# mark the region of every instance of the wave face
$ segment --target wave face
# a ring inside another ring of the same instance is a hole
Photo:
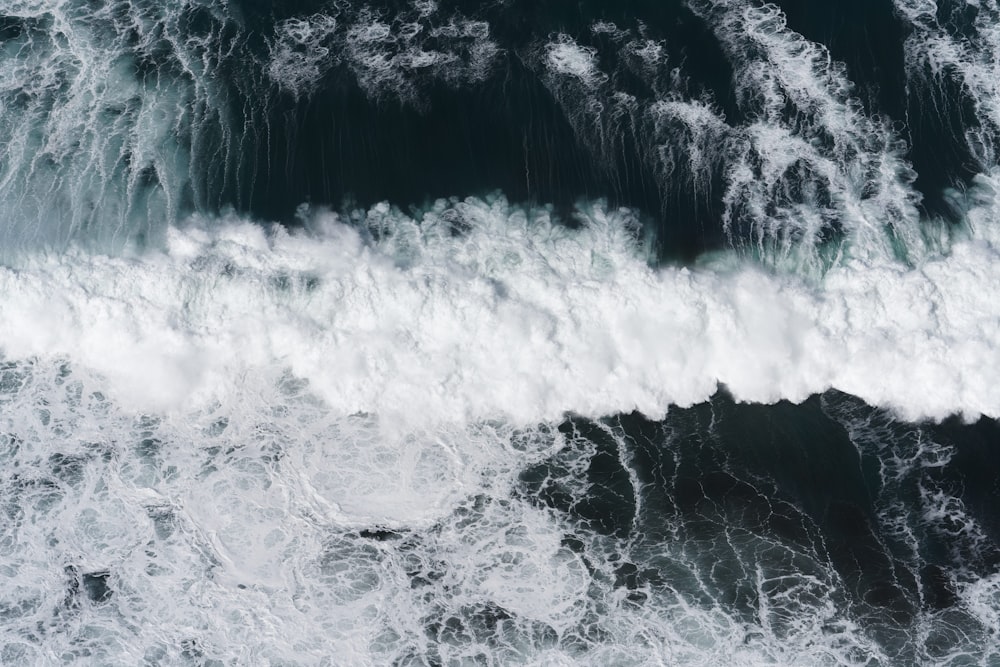
[[[0,445],[0,664],[329,665],[992,664],[1000,660],[1000,386],[1000,163],[1000,6],[991,0],[681,1],[576,4],[415,0],[397,2],[202,0],[0,0]]]

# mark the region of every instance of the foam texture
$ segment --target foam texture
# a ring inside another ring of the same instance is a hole
[[[581,230],[572,230],[553,222],[547,209],[521,210],[500,199],[439,202],[416,221],[383,204],[346,224],[334,214],[315,214],[312,234],[290,233],[235,220],[209,228],[171,229],[167,250],[120,260],[80,253],[37,258],[20,270],[0,270],[0,343],[7,359],[64,358],[103,375],[117,396],[143,410],[189,407],[241,392],[247,375],[289,373],[306,380],[337,414],[374,413],[385,419],[430,423],[497,417],[520,423],[559,418],[566,410],[596,416],[637,409],[649,415],[705,400],[723,383],[738,400],[772,402],[784,397],[796,401],[833,386],[911,418],[1000,414],[1000,395],[995,384],[1000,317],[988,286],[1000,280],[996,245],[982,238],[956,242],[951,252],[912,269],[902,264],[849,262],[818,279],[776,275],[721,255],[705,268],[650,268],[636,244],[637,223],[628,211],[606,211],[599,203],[580,212]],[[984,191],[980,215],[993,212],[991,196]]]

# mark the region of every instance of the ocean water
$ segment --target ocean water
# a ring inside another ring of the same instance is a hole
[[[994,0],[630,0],[626,2],[259,0],[0,0],[0,665],[425,665],[1000,665],[1000,5]]]

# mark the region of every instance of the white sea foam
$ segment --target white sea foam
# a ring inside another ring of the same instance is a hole
[[[733,161],[727,168],[727,224],[741,237],[748,232],[765,246],[777,239],[779,257],[803,246],[814,249],[830,228],[846,228],[855,239],[848,252],[901,255],[915,261],[927,251],[915,206],[919,199],[910,185],[915,175],[903,156],[905,148],[884,120],[865,113],[842,64],[833,61],[826,47],[809,41],[790,29],[779,7],[738,0],[690,0],[691,9],[707,20],[735,65],[733,82],[741,108],[752,119],[745,133],[741,133]],[[786,156],[789,145],[800,144],[795,158]],[[777,214],[764,215],[762,207],[774,208]]]
[[[644,605],[629,601],[613,575],[628,547],[583,534],[583,555],[564,545],[567,522],[511,492],[520,469],[570,445],[556,430],[514,430],[508,426],[477,423],[393,441],[368,416],[337,417],[291,376],[269,387],[249,377],[241,397],[194,414],[138,418],[98,392],[104,384],[86,372],[39,363],[4,367],[0,377],[5,429],[19,435],[0,440],[0,502],[13,518],[0,526],[6,549],[2,572],[10,583],[0,590],[0,651],[5,661],[40,664],[136,661],[170,663],[374,665],[481,661],[491,664],[649,664],[675,660],[690,664],[757,664],[768,661],[850,664],[879,653],[825,601],[796,606],[794,637],[748,626],[719,605],[700,605],[668,588]],[[410,515],[379,518],[398,531],[379,541],[351,529],[372,517],[338,506],[347,497],[370,512],[387,511],[380,499],[410,484],[421,484],[419,493],[395,497],[394,504]],[[111,598],[87,591],[87,578],[106,576]],[[775,611],[785,607],[782,597],[762,581],[761,593]],[[451,502],[420,519],[413,512],[430,509],[447,492]]]
[[[836,387],[911,418],[1000,414],[1000,306],[993,297],[1000,280],[998,178],[987,172],[965,193],[966,232],[941,255],[852,251],[821,276],[777,274],[726,251],[690,268],[648,266],[633,214],[589,204],[574,231],[553,222],[547,209],[524,210],[499,199],[440,202],[416,220],[384,204],[354,215],[306,214],[306,230],[293,233],[238,219],[193,219],[167,230],[164,248],[115,258],[78,250],[59,255],[23,255],[17,267],[0,269],[0,545],[1,663],[302,664],[867,664],[893,661],[846,610],[835,570],[818,553],[751,534],[728,544],[746,571],[756,609],[742,613],[705,586],[718,562],[701,544],[659,542],[645,549],[574,525],[567,517],[524,496],[519,483],[526,468],[559,454],[565,478],[554,480],[575,504],[587,499],[593,444],[575,442],[551,426],[569,412],[595,417],[637,409],[651,416],[707,399],[722,382],[738,400],[774,402]],[[663,45],[610,25],[594,25],[595,35],[610,35],[657,94],[650,100],[614,89],[592,48],[563,37],[543,48],[546,81],[569,108],[583,99],[577,128],[605,148],[621,126],[646,127],[663,178],[687,167],[700,187],[725,162],[730,186],[769,239],[797,232],[811,245],[832,216],[846,226],[850,243],[867,249],[882,205],[893,230],[911,222],[913,197],[891,133],[858,110],[843,72],[818,48],[790,32],[775,9],[735,1],[710,3],[724,18],[715,24],[733,52],[758,54],[744,63],[745,104],[754,120],[735,128],[707,98],[687,95],[680,70],[668,70]],[[95,20],[63,25],[73,47],[15,39],[4,46],[24,56],[2,59],[0,92],[42,98],[71,79],[71,95],[53,108],[41,156],[72,156],[82,116],[90,134],[68,190],[123,225],[109,199],[87,194],[91,176],[105,182],[120,148],[98,131],[100,109],[125,107],[112,126],[134,139],[135,164],[185,183],[188,156],[168,141],[184,100],[199,99],[183,82],[141,90],[133,71],[90,42]],[[481,77],[497,55],[484,22],[440,15],[435,1],[419,0],[402,16],[302,16],[279,25],[268,72],[277,83],[304,96],[341,56],[373,96],[415,94],[418,77]],[[949,582],[960,602],[916,621],[916,653],[927,660],[998,655],[994,640],[981,640],[997,623],[997,577],[976,579],[957,573]],[[916,468],[943,466],[951,453],[933,442],[881,454],[880,529],[918,554],[920,537],[892,493]],[[921,480],[916,508],[922,528],[946,534],[956,549],[971,553],[988,541],[957,498]],[[0,195],[48,183],[58,192],[67,174],[38,159],[30,172],[4,172]],[[631,592],[615,580],[627,559],[666,566],[671,581]],[[838,414],[863,458],[886,445],[881,433]],[[821,206],[786,189],[800,178],[828,184],[840,197]],[[170,51],[200,78],[204,45],[182,44]],[[10,10],[60,23],[51,6],[21,4]],[[11,131],[17,155],[33,155],[30,132]],[[768,571],[765,553],[796,564],[793,574]],[[38,105],[26,117],[26,128],[50,112]],[[786,101],[799,110],[795,123],[781,116]],[[106,575],[111,597],[94,588]],[[629,444],[611,432],[624,458]],[[855,196],[870,183],[876,196]]]
[[[632,216],[593,207],[579,232],[551,223],[547,212],[512,209],[501,199],[490,204],[475,200],[434,206],[419,222],[381,205],[368,212],[367,223],[385,235],[376,243],[329,214],[316,217],[317,235],[291,234],[234,221],[209,231],[194,226],[171,231],[167,250],[127,260],[76,254],[32,260],[22,269],[0,271],[0,341],[7,359],[64,358],[103,375],[116,398],[139,409],[189,408],[239,392],[248,374],[289,372],[302,379],[338,414],[371,413],[408,425],[498,417],[520,423],[559,418],[567,409],[594,416],[638,409],[650,416],[707,399],[721,382],[743,401],[799,400],[832,386],[911,417],[1000,415],[997,350],[1000,322],[990,286],[1000,284],[997,246],[981,238],[957,243],[950,253],[911,270],[895,263],[867,264],[857,260],[832,270],[820,281],[778,276],[721,258],[711,269],[649,268],[634,248]],[[457,237],[451,233],[453,223],[470,229]]]
[[[546,45],[549,66],[557,73],[575,77],[588,86],[595,86],[606,80],[607,76],[600,71],[597,61],[597,50],[592,47],[581,46],[568,35],[563,34],[558,36],[557,40]]]
[[[425,83],[435,81],[458,85],[481,81],[490,73],[500,53],[499,46],[491,39],[489,23],[468,18],[459,13],[443,14],[435,2],[415,1],[392,16],[366,6],[335,5],[323,13],[287,19],[277,26],[275,36],[270,45],[270,61],[266,69],[273,82],[297,96],[303,96],[313,92],[322,77],[336,64],[344,61],[365,92],[375,100],[393,96],[405,102],[419,103]]]
[[[312,90],[321,78],[339,59],[332,44],[338,25],[336,17],[318,14],[307,17],[287,19],[276,26],[274,42],[269,46],[271,51],[268,74],[274,81],[298,97]]]
[[[438,10],[435,2],[416,1],[387,17],[369,7],[356,8],[337,3],[327,11],[289,18],[275,25],[274,35],[264,35],[268,52],[262,54],[247,22],[227,3],[213,0],[151,3],[122,0],[88,5],[60,0],[52,2],[6,2],[3,7],[6,34],[0,48],[0,144],[5,149],[0,171],[0,255],[5,262],[22,249],[62,249],[71,242],[86,243],[101,251],[117,251],[130,244],[158,243],[168,223],[176,223],[194,211],[216,212],[225,204],[247,206],[264,137],[274,131],[266,117],[273,111],[271,82],[300,99],[309,95],[337,63],[343,63],[371,98],[420,103],[427,84],[444,83],[457,86],[487,78],[501,53],[486,22]]]
[[[380,242],[320,214],[313,235],[272,232],[235,220],[218,230],[173,230],[167,251],[120,260],[81,254],[37,259],[2,275],[5,363],[0,370],[0,504],[13,518],[0,524],[8,585],[0,589],[0,655],[10,663],[150,661],[164,663],[409,664],[482,661],[488,664],[861,664],[892,661],[833,599],[840,585],[832,568],[773,579],[763,566],[749,570],[757,606],[750,620],[696,586],[717,564],[692,543],[657,544],[655,554],[583,530],[512,491],[523,469],[559,452],[575,467],[563,482],[576,499],[587,497],[586,469],[593,452],[579,451],[553,428],[515,426],[580,405],[594,415],[625,408],[654,381],[672,390],[714,363],[749,364],[758,381],[788,391],[779,376],[813,373],[818,387],[846,361],[869,388],[905,398],[930,394],[940,410],[967,396],[931,380],[919,385],[920,364],[956,364],[946,346],[973,343],[995,350],[997,333],[985,285],[996,279],[996,245],[986,238],[955,244],[955,254],[915,270],[895,265],[844,267],[817,284],[740,268],[726,262],[691,270],[649,268],[634,246],[630,216],[592,210],[586,227],[573,232],[504,205],[472,201],[431,212],[420,225],[382,205],[366,215]],[[972,624],[995,621],[996,582],[959,581],[960,605],[922,620],[929,632],[958,624],[970,634],[951,650],[957,660],[985,650]],[[641,588],[640,603],[614,581],[623,559],[670,565],[670,586]],[[756,550],[811,563],[815,556],[751,536],[740,536],[740,557],[753,566]],[[954,527],[955,499],[938,493],[925,499],[929,522]],[[953,378],[972,383],[995,372],[974,348]],[[108,573],[109,599],[86,592],[87,578]],[[380,541],[358,533],[371,527],[395,530]],[[978,387],[995,412],[997,393]],[[567,532],[583,540],[575,550],[564,543]],[[860,347],[872,354],[853,360],[843,356]],[[711,378],[689,400],[715,388]]]
[[[907,68],[912,84],[930,84],[930,103],[960,104],[959,100],[950,100],[940,96],[940,87],[948,79],[957,80],[974,108],[980,126],[966,128],[967,145],[984,168],[989,169],[1000,161],[996,146],[1000,140],[1000,8],[995,0],[980,0],[956,3],[951,9],[957,18],[938,21],[938,4],[921,0],[895,0],[896,12],[910,24],[912,31],[905,44]]]
[[[2,11],[11,28],[0,49],[0,145],[4,145],[4,159],[0,167],[0,244],[5,259],[21,248],[62,248],[71,240],[85,240],[104,251],[160,235],[167,223],[190,213],[192,205],[207,205],[219,194],[206,192],[207,173],[219,165],[235,168],[241,159],[234,155],[225,87],[221,84],[219,52],[240,51],[227,32],[228,18],[212,11],[212,3],[136,3],[120,0],[82,7],[64,1],[5,3]],[[186,16],[203,10],[206,21],[203,34],[193,35],[186,32]],[[153,62],[157,73],[148,74]]]
[[[682,63],[670,63],[664,43],[649,38],[641,25],[634,31],[595,23],[594,35],[614,34],[618,68],[642,79],[650,93],[617,90],[618,73],[601,69],[601,52],[562,33],[534,51],[544,81],[561,105],[580,139],[610,171],[625,152],[636,152],[655,175],[666,199],[689,186],[699,198],[712,198],[712,183],[722,184],[722,222],[733,246],[773,265],[795,271],[821,270],[844,255],[868,261],[891,256],[914,262],[937,249],[939,240],[919,218],[913,171],[904,157],[907,148],[886,120],[868,113],[854,96],[853,86],[842,64],[833,61],[827,49],[790,30],[779,7],[740,0],[693,0],[688,3],[715,33],[734,67],[733,87],[744,121],[728,120],[708,91],[692,90]],[[623,140],[633,137],[636,148]]]
[[[596,35],[606,35],[615,40],[626,38],[629,34],[629,31],[620,29],[614,22],[608,21],[596,21],[591,26],[591,32]]]

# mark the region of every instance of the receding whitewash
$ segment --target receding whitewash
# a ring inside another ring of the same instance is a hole
[[[725,173],[726,226],[745,219],[750,229],[739,229],[734,237],[752,237],[763,245],[777,243],[779,254],[785,246],[798,246],[801,238],[807,248],[818,248],[816,232],[829,236],[841,225],[855,238],[850,251],[900,255],[916,263],[932,249],[927,246],[917,208],[919,196],[912,185],[915,175],[906,158],[906,145],[884,118],[867,114],[842,63],[835,61],[825,46],[809,41],[789,27],[783,11],[774,4],[761,5],[747,0],[689,0],[689,6],[709,24],[734,66],[733,82],[736,101],[748,119],[745,141],[732,144],[735,153]],[[813,192],[829,202],[829,211],[803,226],[798,224],[818,208],[815,203],[788,192]],[[770,141],[778,136],[793,137],[802,151],[792,160],[786,159],[787,146],[771,146]],[[789,168],[800,163],[807,169]]]
[[[940,88],[946,82],[961,81],[961,94],[975,107],[978,126],[970,126],[965,130],[966,142],[972,153],[986,169],[1000,161],[997,147],[1000,142],[1000,59],[1000,5],[994,0],[969,1],[964,12],[961,5],[939,9],[936,3],[925,0],[893,0],[897,14],[909,24],[911,31],[904,46],[908,77]],[[916,89],[913,95],[926,95],[929,91]],[[944,13],[949,9],[954,15],[949,17]],[[971,7],[975,12],[965,13]]]
[[[489,24],[457,13],[443,14],[434,1],[415,1],[395,14],[373,10],[370,6],[329,8],[328,13],[289,19],[278,25],[270,49],[269,75],[276,84],[297,96],[311,93],[323,76],[339,63],[345,63],[368,95],[377,98],[392,94],[409,101],[419,97],[423,79],[444,81],[454,85],[480,81],[488,75],[501,51],[491,38]]]
[[[652,269],[635,253],[632,216],[594,206],[577,232],[549,221],[548,215],[470,199],[450,207],[441,202],[418,222],[385,207],[373,209],[368,217],[391,222],[392,234],[375,244],[331,215],[322,218],[323,233],[313,238],[234,221],[211,232],[192,228],[170,232],[169,251],[126,261],[78,254],[37,260],[23,270],[0,272],[0,341],[6,358],[61,358],[104,375],[111,393],[146,410],[186,408],[239,392],[249,376],[276,377],[287,370],[306,380],[336,414],[364,412],[406,424],[500,417],[522,423],[558,417],[568,410],[595,416],[636,409],[650,415],[707,399],[722,382],[741,400],[771,402],[784,398],[798,400],[833,386],[911,417],[942,417],[955,412],[1000,416],[1000,305],[985,286],[1000,284],[1000,255],[995,244],[981,240],[957,243],[949,256],[927,262],[918,269],[856,261],[830,271],[820,284],[749,268]],[[472,229],[458,238],[450,231],[456,214]]]
[[[630,53],[637,57],[648,67],[655,68],[663,65],[666,61],[666,55],[663,43],[648,39],[628,43],[625,48],[626,52]]]
[[[606,21],[596,21],[591,26],[591,32],[596,35],[605,35],[617,41],[625,39],[630,36],[630,31],[618,27],[614,22]]]
[[[548,65],[554,72],[575,77],[588,86],[595,86],[607,79],[607,75],[600,71],[597,60],[597,48],[581,46],[568,35],[561,34],[557,40],[546,45],[547,61]]]
[[[113,251],[134,242],[158,238],[169,221],[176,221],[195,207],[209,207],[218,197],[204,186],[210,174],[232,173],[240,159],[226,129],[232,119],[219,53],[234,61],[247,52],[233,20],[223,12],[206,11],[198,39],[187,34],[185,16],[197,6],[214,9],[214,2],[144,3],[113,0],[102,3],[47,2],[4,4],[5,37],[0,41],[0,145],[4,146],[4,160],[0,168],[0,252],[7,260],[22,248],[62,248],[70,238],[85,238],[94,247]],[[155,62],[156,77],[143,72]]]
[[[647,111],[657,135],[684,139],[678,151],[673,142],[665,142],[660,148],[658,155],[666,178],[673,177],[675,171],[685,171],[677,167],[687,166],[686,171],[695,182],[708,183],[714,165],[725,158],[728,144],[736,133],[735,129],[728,125],[721,113],[703,101],[671,100],[661,100],[651,104]]]
[[[335,17],[317,14],[309,17],[289,19],[277,25],[275,31],[275,39],[270,45],[270,62],[268,66],[268,75],[279,85],[298,96],[308,92],[338,59],[331,43],[338,26],[338,22]]]

